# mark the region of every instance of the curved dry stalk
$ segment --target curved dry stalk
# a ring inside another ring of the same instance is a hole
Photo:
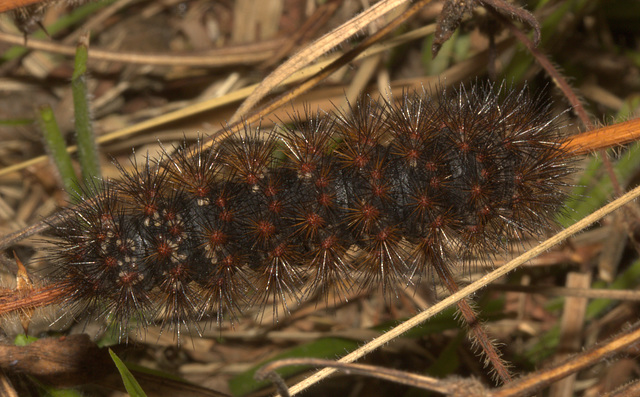
[[[256,44],[249,44],[213,50],[205,54],[200,55],[192,54],[178,54],[166,55],[102,50],[94,48],[90,48],[90,61],[105,61],[135,64],[173,66],[212,67],[220,67],[238,64],[253,64],[260,63],[272,58],[282,43],[281,38]],[[31,49],[45,51],[70,56],[75,55],[76,45],[59,44],[42,40],[30,39],[24,45],[24,38],[21,36],[0,32],[0,41],[16,45],[24,46]]]
[[[443,380],[422,375],[414,374],[403,371],[376,366],[353,363],[345,363],[322,359],[306,358],[289,358],[275,361],[264,366],[255,373],[255,379],[260,380],[268,379],[275,383],[281,396],[285,397],[289,395],[289,391],[283,381],[275,371],[280,368],[298,365],[332,368],[346,374],[351,374],[367,376],[425,390],[436,392],[447,395],[472,397],[486,395],[485,387],[478,381],[465,379]]]
[[[384,0],[374,5],[345,23],[318,39],[313,43],[303,49],[277,68],[265,78],[255,90],[241,105],[237,110],[229,122],[234,122],[244,115],[272,90],[292,74],[325,54],[351,37],[359,32],[372,22],[409,0]]]
[[[552,80],[556,86],[560,89],[565,96],[585,127],[590,130],[593,129],[593,125],[581,102],[571,87],[563,76],[547,57],[541,51],[536,48],[536,44],[532,41],[512,23],[494,10],[493,15],[500,20],[519,41],[526,47],[529,52],[535,59],[538,64],[542,67]]]
[[[342,358],[338,362],[347,363],[352,362],[364,356],[386,344],[450,306],[469,296],[512,271],[528,261],[591,225],[628,203],[640,197],[640,187],[637,187],[614,201],[608,204],[545,241],[501,267],[482,277],[475,282],[463,288],[424,311]],[[324,369],[290,388],[291,395],[297,394],[332,374],[337,370],[334,369]]]
[[[509,3],[503,0],[479,0],[479,2],[485,6],[489,6],[492,12],[496,12],[503,17],[506,16],[520,21],[529,26],[533,32],[533,44],[538,47],[541,37],[541,29],[539,24],[534,15],[532,15],[529,11]]]

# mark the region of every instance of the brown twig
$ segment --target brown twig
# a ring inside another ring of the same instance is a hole
[[[539,286],[498,284],[494,284],[489,287],[496,291],[523,292],[529,294],[538,294],[546,296],[559,297],[580,297],[596,299],[605,299],[631,301],[640,301],[640,291],[632,290],[615,290],[587,288],[574,288],[547,286]]]
[[[57,304],[63,303],[66,298],[70,296],[70,292],[66,286],[62,284],[53,284],[44,287],[32,289],[27,293],[19,294],[12,290],[4,289],[0,291],[0,316],[18,311],[22,311]]]
[[[40,2],[49,1],[47,0],[0,0],[0,13],[12,10],[19,8],[29,6]]]
[[[108,61],[122,63],[152,65],[207,67],[212,68],[240,64],[256,64],[272,58],[282,43],[283,39],[276,39],[263,42],[227,47],[213,50],[200,54],[177,54],[165,55],[101,50],[92,47],[89,51],[89,61]],[[41,50],[74,57],[76,49],[75,45],[64,45],[42,40],[30,39],[25,44],[23,37],[11,34],[0,32],[0,41],[26,47],[30,49]]]
[[[602,361],[604,358],[609,357],[623,350],[629,346],[636,343],[640,340],[640,327],[636,326],[629,332],[625,332],[606,343],[579,354],[567,360],[545,369],[541,370],[521,379],[517,379],[492,393],[492,397],[520,397],[528,396],[545,387],[569,375]]]
[[[484,5],[491,7],[492,11],[507,15],[512,19],[516,19],[528,25],[533,31],[533,44],[537,47],[540,42],[541,34],[540,26],[536,18],[528,11],[502,0],[477,0]]]
[[[637,324],[631,330],[589,350],[571,357],[548,368],[536,372],[530,375],[513,381],[496,390],[486,390],[482,384],[471,385],[461,384],[455,381],[441,380],[390,369],[384,369],[367,365],[316,359],[289,359],[279,360],[266,365],[256,372],[256,380],[274,379],[275,370],[286,366],[297,365],[309,365],[330,368],[349,374],[359,374],[397,382],[403,384],[448,395],[459,396],[510,397],[526,397],[569,375],[598,363],[607,357],[611,357],[636,343],[640,340],[640,328]],[[279,390],[282,396],[292,395],[299,391],[295,386],[290,391],[282,381]],[[622,390],[623,394],[618,395],[632,396],[637,387],[631,387],[630,390]],[[461,387],[465,387],[464,393]]]
[[[422,389],[436,392],[444,394],[449,394],[452,389],[452,382],[392,369],[353,363],[344,363],[322,359],[306,358],[289,358],[275,361],[264,366],[255,373],[256,380],[263,380],[268,379],[278,383],[278,391],[282,397],[289,396],[288,388],[280,386],[285,382],[276,381],[277,369],[289,366],[299,366],[301,365],[319,367],[334,368],[346,374],[352,374],[368,376]],[[474,382],[474,386],[478,392],[485,389],[479,382]],[[471,394],[475,391],[469,389],[470,394],[459,394],[469,397],[480,394]]]
[[[57,214],[28,227],[0,238],[0,250],[4,250],[31,236],[39,234],[50,229],[51,226],[56,224],[62,219],[61,214]],[[69,216],[69,213],[65,214]]]

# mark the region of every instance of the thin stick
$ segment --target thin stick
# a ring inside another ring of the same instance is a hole
[[[596,363],[602,362],[605,357],[609,357],[613,354],[620,351],[633,344],[637,343],[640,338],[640,327],[636,326],[631,332],[625,332],[602,345],[570,358],[569,360],[562,362],[549,368],[538,371],[529,376],[516,380],[512,383],[506,385],[491,394],[491,397],[520,397],[528,396],[536,391],[549,385],[573,373],[575,373]]]
[[[70,290],[61,284],[53,284],[41,288],[32,290],[25,294],[17,293],[13,290],[4,290],[0,290],[0,316],[17,311],[20,311],[62,303],[66,297],[70,296]],[[9,294],[4,292],[9,291]]]
[[[591,131],[580,134],[570,138],[563,144],[562,148],[576,156],[586,154],[601,149],[619,146],[633,142],[640,139],[640,119],[636,119],[604,127]]]
[[[309,365],[319,367],[328,367],[333,368],[347,374],[355,374],[383,379],[405,385],[446,394],[450,391],[449,382],[426,376],[409,373],[404,371],[361,364],[336,362],[331,360],[308,358],[290,358],[276,361],[268,364],[258,370],[255,375],[256,380],[263,380],[269,378],[269,374],[282,367],[291,366]]]
[[[92,47],[89,52],[89,62],[102,61],[107,61],[121,63],[151,65],[206,67],[210,68],[241,64],[253,64],[260,63],[272,58],[277,50],[282,44],[282,40],[277,39],[260,43],[235,46],[212,50],[202,54],[189,53],[166,55],[102,50]],[[75,55],[76,50],[75,46],[61,44],[30,38],[25,45],[23,36],[21,36],[0,32],[0,41],[22,46],[35,50],[39,50],[71,56]]]
[[[640,301],[640,291],[634,290],[615,290],[603,289],[581,288],[556,287],[550,286],[509,285],[506,284],[492,284],[489,288],[500,291],[513,292],[522,292],[532,294],[538,294],[546,296],[571,297],[581,297],[595,299],[605,299],[627,301]]]

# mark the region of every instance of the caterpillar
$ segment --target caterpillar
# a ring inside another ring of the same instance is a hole
[[[332,288],[342,297],[353,288],[382,288],[388,295],[420,278],[429,278],[460,260],[468,266],[474,257],[486,260],[527,236],[539,236],[553,226],[553,217],[567,197],[566,187],[571,168],[571,154],[561,148],[564,137],[543,96],[490,84],[439,92],[423,90],[404,94],[397,103],[365,97],[342,112],[297,114],[293,122],[264,132],[260,126],[245,125],[241,134],[211,149],[200,143],[134,166],[133,171],[124,171],[121,180],[100,183],[74,211],[52,230],[57,242],[51,254],[54,265],[53,281],[68,291],[66,302],[96,316],[108,316],[124,333],[133,318],[143,325],[160,318],[163,327],[179,329],[195,320],[214,317],[219,324],[227,317],[232,320],[248,306],[273,304],[276,322],[280,308],[287,313],[289,298],[300,299],[304,294],[319,292],[326,297]]]

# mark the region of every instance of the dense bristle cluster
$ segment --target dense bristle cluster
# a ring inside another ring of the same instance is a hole
[[[125,172],[121,182],[107,182],[99,194],[76,208],[76,215],[55,230],[62,241],[57,278],[69,286],[71,302],[85,305],[98,314],[108,314],[123,326],[133,317],[145,324],[159,317],[165,326],[180,326],[198,318],[231,316],[249,305],[273,302],[275,309],[311,290],[327,294],[331,287],[342,295],[354,287],[377,287],[391,291],[456,260],[490,256],[526,235],[543,233],[550,226],[550,217],[565,200],[564,185],[569,155],[559,148],[562,138],[546,104],[522,91],[497,92],[493,85],[432,95],[423,92],[407,94],[394,105],[365,98],[345,112],[308,114],[289,125],[266,132],[246,125],[244,134],[211,149],[198,146],[182,149],[155,162],[135,166],[134,172]]]

